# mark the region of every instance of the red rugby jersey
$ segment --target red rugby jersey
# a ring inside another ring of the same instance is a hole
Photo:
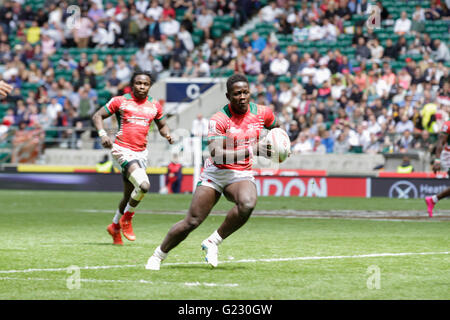
[[[257,142],[263,128],[272,129],[276,122],[276,117],[270,108],[266,106],[256,104],[251,102],[247,112],[243,115],[234,113],[229,104],[224,107],[212,116],[209,122],[209,128],[208,139],[226,139],[226,147],[235,150],[245,149],[252,143]],[[222,164],[214,163],[215,166],[222,169],[245,170],[251,170],[253,160],[248,157],[246,159],[230,164]],[[213,161],[210,157],[212,163]]]
[[[146,149],[147,145],[147,137],[151,123],[154,119],[159,120],[163,118],[163,112],[162,107],[159,102],[154,101],[152,97],[148,96],[147,99],[137,100],[131,92],[125,95],[113,97],[104,107],[108,112],[110,114],[115,114],[117,118],[119,126],[119,130],[116,135],[114,143],[134,151],[142,151]]]

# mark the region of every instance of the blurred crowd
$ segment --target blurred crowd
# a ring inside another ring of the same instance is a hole
[[[380,1],[375,3],[381,13],[380,28],[389,28],[394,33],[382,44],[374,30],[366,27],[366,19],[358,23],[352,23],[350,47],[354,48],[354,55],[345,54],[342,48],[331,49],[321,53],[313,47],[324,42],[339,42],[340,36],[349,32],[346,27],[354,15],[363,15],[372,12],[371,5],[364,1],[347,0],[303,2],[297,10],[290,1],[273,1],[259,11],[259,22],[275,26],[275,31],[266,36],[257,29],[241,38],[232,35],[230,40],[207,40],[198,53],[208,63],[211,69],[224,67],[247,75],[251,80],[252,97],[260,104],[271,105],[290,137],[294,153],[370,153],[431,151],[442,124],[449,119],[450,105],[450,93],[448,33],[450,24],[449,1],[431,1],[430,8],[422,8],[418,2],[412,15],[402,11],[399,18],[394,19]],[[445,21],[445,33],[441,35],[446,41],[431,38],[423,29],[427,21]],[[292,35],[293,41],[283,46],[283,38],[287,35]],[[311,43],[314,50],[302,50],[302,43]],[[398,60],[402,62],[402,68],[392,68]]]
[[[163,72],[174,77],[193,77],[214,76],[218,70],[244,73],[249,77],[253,99],[258,103],[271,106],[290,136],[294,153],[401,152],[416,150],[430,151],[433,146],[434,136],[449,116],[450,97],[448,32],[442,39],[431,38],[425,31],[426,21],[446,21],[447,31],[450,21],[449,0],[432,0],[428,9],[418,3],[413,14],[403,13],[395,20],[381,2],[371,4],[364,0],[340,0],[302,1],[299,7],[298,1],[212,0],[151,0],[104,2],[100,0],[84,1],[45,1],[45,6],[35,11],[23,1],[4,1],[0,9],[0,68],[3,80],[14,85],[13,93],[1,101],[1,105],[9,104],[2,121],[4,126],[24,124],[29,127],[49,128],[55,126],[68,128],[57,133],[58,137],[76,137],[66,143],[68,147],[79,148],[82,129],[90,126],[90,115],[99,105],[99,92],[106,91],[113,95],[129,92],[128,82],[134,69],[150,70],[157,76]],[[234,31],[249,21],[274,27],[268,35],[255,28],[249,33],[238,37],[233,32],[224,37],[215,37],[211,34],[214,19],[220,16],[232,17]],[[381,15],[380,28],[390,28],[395,36],[382,41],[372,29],[368,29],[363,21],[354,24],[351,17],[371,14],[373,6],[377,6]],[[85,52],[75,55],[70,48],[94,48],[101,49],[138,47],[136,53],[128,58],[108,51],[103,57]],[[333,48],[326,52],[315,50],[315,43],[339,43],[343,34],[351,34],[351,55],[341,48]],[[203,42],[196,47],[193,39],[200,29]],[[58,77],[60,70],[69,71],[70,78]],[[393,63],[400,60],[405,63],[402,68],[394,68]],[[51,57],[62,50],[64,54],[57,61]],[[303,50],[302,44],[312,43],[312,50]],[[69,9],[74,3],[80,12]],[[286,45],[284,36],[293,40]]]
[[[1,78],[14,86],[13,92],[6,98],[0,100],[2,129],[11,126],[30,128],[40,127],[44,130],[54,127],[67,128],[67,130],[56,130],[54,134],[63,147],[81,148],[81,135],[90,125],[90,116],[98,106],[104,103],[99,97],[107,91],[109,97],[130,92],[129,81],[134,70],[139,69],[151,71],[157,79],[161,72],[176,69],[178,64],[184,66],[194,47],[192,32],[200,29],[205,40],[211,37],[209,31],[216,15],[229,15],[233,20],[233,26],[237,28],[248,20],[250,14],[257,9],[258,1],[242,0],[217,1],[155,0],[133,0],[103,1],[99,0],[53,1],[44,0],[43,6],[34,11],[30,2],[23,1],[2,1],[0,8],[0,64]],[[202,65],[199,61],[189,74],[193,76],[202,76]],[[115,54],[114,49],[125,49],[136,48],[134,55]],[[53,58],[58,52],[64,52],[58,60]],[[98,49],[91,55],[87,49]],[[108,52],[104,57],[99,57],[100,52]],[[97,143],[94,147],[102,147]]]

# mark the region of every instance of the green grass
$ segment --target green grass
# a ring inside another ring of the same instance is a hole
[[[220,225],[224,217],[213,214],[183,242],[172,251],[158,272],[144,270],[144,264],[173,224],[183,218],[183,214],[164,214],[164,211],[187,211],[192,195],[148,195],[141,204],[134,219],[134,228],[138,239],[134,242],[125,241],[124,247],[114,247],[105,229],[110,222],[121,193],[25,191],[0,191],[2,244],[0,248],[0,299],[239,299],[450,299],[449,254],[408,255],[317,259],[313,257],[350,256],[389,253],[436,253],[449,251],[449,222],[430,219],[417,221],[393,221],[269,217],[253,216],[246,225],[224,241],[220,248],[219,260],[223,262],[214,270],[204,263],[200,243]],[[426,218],[424,203],[421,199],[404,200],[381,198],[366,199],[350,198],[292,198],[260,197],[256,210],[356,210],[423,211]],[[70,275],[65,268],[72,265],[81,267],[108,266],[104,269],[81,269],[81,288],[71,290],[66,286]],[[380,271],[380,289],[367,289],[369,266],[377,266]],[[222,199],[214,209],[227,211],[232,204]],[[450,201],[441,201],[437,208],[441,210],[450,210]],[[281,258],[310,257],[302,260],[281,260]],[[12,272],[26,269],[40,269],[30,272]]]

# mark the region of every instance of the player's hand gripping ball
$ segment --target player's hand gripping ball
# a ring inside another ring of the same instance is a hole
[[[275,128],[270,130],[266,137],[267,144],[271,145],[271,160],[276,163],[280,163],[284,161],[288,158],[290,154],[291,144],[289,137],[285,131],[280,128]]]

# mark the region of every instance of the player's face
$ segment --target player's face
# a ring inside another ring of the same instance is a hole
[[[135,97],[139,99],[143,99],[147,97],[151,84],[151,82],[150,78],[146,75],[139,75],[134,79],[133,88],[133,93]]]
[[[236,82],[232,85],[231,92],[227,92],[227,96],[230,102],[230,106],[231,106],[234,112],[241,114],[247,113],[249,102],[250,96],[250,92],[248,83],[241,81]]]

